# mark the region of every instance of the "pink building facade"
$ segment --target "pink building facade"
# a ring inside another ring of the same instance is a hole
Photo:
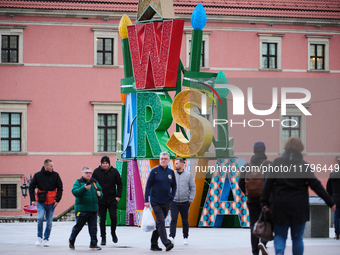
[[[105,4],[69,3],[22,1],[3,1],[0,5],[0,33],[2,46],[0,68],[0,94],[1,134],[0,167],[1,202],[0,215],[24,215],[23,206],[29,204],[29,197],[22,197],[20,187],[29,176],[40,170],[46,158],[53,159],[55,169],[61,176],[64,186],[63,198],[56,211],[56,216],[68,208],[75,202],[71,190],[74,181],[80,177],[82,168],[87,165],[93,169],[98,166],[103,155],[109,155],[114,166],[116,157],[116,142],[121,140],[121,113],[120,81],[124,76],[121,38],[118,31],[120,18],[126,13],[135,22],[138,1],[128,1],[124,4],[117,4],[110,0]],[[256,9],[241,8],[241,1],[221,1],[220,6],[211,7],[210,1],[200,1],[206,8],[208,19],[203,33],[202,70],[212,72],[223,71],[229,83],[238,86],[244,94],[244,114],[234,114],[233,97],[229,94],[229,136],[234,138],[234,155],[248,161],[253,153],[253,145],[257,140],[266,143],[268,157],[272,160],[282,154],[284,141],[290,136],[299,136],[305,144],[304,157],[307,162],[321,167],[323,171],[317,174],[325,185],[328,176],[340,159],[339,111],[340,107],[340,21],[339,6],[332,6],[333,0],[327,7],[299,6],[279,10],[269,1],[253,1]],[[192,28],[190,22],[191,13],[199,1],[190,1],[190,5],[184,5],[179,1],[174,1],[176,17],[185,20],[181,51],[181,59],[184,66],[189,68],[189,57]],[[299,106],[299,99],[308,97],[308,91],[311,97]],[[286,98],[292,100],[285,106],[283,98],[288,87]],[[252,93],[253,104],[247,104]],[[258,111],[272,109],[270,114]],[[268,8],[256,6],[261,2]],[[303,89],[292,93],[293,88]],[[287,4],[294,1],[283,1]],[[286,114],[281,112],[286,108]]]

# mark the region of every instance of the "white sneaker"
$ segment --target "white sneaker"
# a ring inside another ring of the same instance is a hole
[[[45,240],[47,239],[43,240],[43,245],[44,247],[48,247],[49,245],[49,240]]]
[[[37,241],[35,243],[36,246],[40,246],[42,243],[42,238],[38,237]]]
[[[189,243],[188,238],[184,238],[183,240],[183,244],[186,245],[190,244]]]
[[[174,238],[170,236],[168,239],[172,242],[171,243],[175,244],[175,239]]]

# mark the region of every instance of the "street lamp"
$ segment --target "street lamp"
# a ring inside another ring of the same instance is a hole
[[[25,199],[28,193],[29,186],[25,183],[20,187],[21,189],[22,195]]]
[[[24,184],[21,186],[20,186],[22,194],[22,195],[25,199],[28,194],[29,189],[29,185],[32,179],[32,175],[31,174],[29,180],[28,178],[24,176],[23,179],[24,177]],[[30,206],[32,205],[31,198],[30,200]],[[30,213],[30,216],[32,216],[32,213]],[[27,181],[27,185],[26,183]]]
[[[24,184],[20,187],[21,189],[22,195],[25,199],[28,194],[29,186],[29,185],[32,179],[32,175],[31,174],[29,180],[28,178],[24,176],[23,179],[24,177]],[[27,180],[28,186],[26,183]]]

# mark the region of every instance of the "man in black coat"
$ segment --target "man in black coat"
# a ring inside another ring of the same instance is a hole
[[[257,197],[249,196],[248,197],[248,193],[246,189],[246,175],[249,170],[252,166],[257,167],[261,167],[262,172],[263,170],[262,166],[267,167],[273,163],[267,160],[267,157],[265,153],[265,144],[259,141],[255,143],[253,148],[254,154],[251,159],[249,163],[245,164],[242,168],[238,183],[241,190],[247,197],[247,204],[249,212],[250,226],[251,235],[252,255],[259,255],[259,251],[261,248],[262,254],[268,254],[266,247],[267,241],[265,240],[261,240],[256,236],[252,232],[254,228],[255,223],[259,218],[262,208],[261,209],[260,197],[260,193]]]
[[[339,233],[340,235],[340,175],[339,168],[338,170],[331,173],[327,183],[326,189],[330,196],[332,196],[333,200],[334,201],[336,205],[336,209],[334,213],[334,221],[335,237],[336,241],[340,239]]]
[[[29,192],[32,205],[37,206],[38,215],[37,224],[37,234],[38,238],[35,244],[39,247],[42,243],[45,247],[49,246],[49,238],[52,227],[53,216],[55,208],[60,201],[62,196],[63,186],[61,179],[58,173],[53,171],[53,163],[51,159],[46,159],[42,168],[39,172],[35,173],[29,187]],[[43,222],[46,214],[46,226],[43,238]],[[34,192],[37,187],[37,193]]]
[[[118,240],[116,233],[117,217],[117,213],[118,203],[122,195],[123,186],[121,177],[117,169],[111,166],[109,157],[103,156],[101,160],[101,165],[94,170],[92,177],[97,180],[102,188],[103,194],[103,198],[99,202],[99,211],[100,221],[101,239],[102,237],[101,245],[106,245],[106,217],[107,211],[108,209],[111,221],[111,233],[113,242],[117,244]]]

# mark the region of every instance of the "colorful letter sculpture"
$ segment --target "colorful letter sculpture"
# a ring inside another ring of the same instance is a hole
[[[131,225],[129,226],[137,225],[137,218],[136,211],[139,210],[143,210],[144,206],[144,200],[143,191],[139,174],[138,165],[136,160],[133,160],[128,162],[128,166],[127,187],[127,212],[126,225]]]
[[[185,138],[181,132],[177,132],[173,133],[167,143],[168,148],[179,156],[186,157],[199,155],[200,156],[204,155],[204,154],[210,146],[213,138],[213,132],[211,124],[207,119],[195,113],[193,109],[193,104],[197,105],[201,110],[202,106],[202,98],[205,94],[199,91],[188,89],[177,94],[172,106],[172,111],[174,119],[176,123],[191,131],[191,140],[189,141]],[[208,108],[212,100],[206,100],[206,104],[205,107]]]
[[[135,158],[137,155],[137,122],[135,118],[136,118],[137,112],[136,97],[136,93],[128,93],[126,99],[125,113],[124,134],[123,148],[124,148],[123,154],[123,158]]]
[[[210,186],[204,206],[199,224],[201,226],[220,227],[222,223],[222,218],[217,219],[217,216],[226,215],[238,215],[241,227],[249,227],[249,212],[246,203],[246,198],[239,188],[238,183],[238,168],[245,163],[242,159],[239,166],[238,162],[238,159],[218,159],[215,169],[216,169],[212,177]],[[229,193],[231,190],[233,197],[233,201],[228,201]]]
[[[187,169],[195,176],[196,190],[196,197],[190,207],[189,218],[189,226],[196,226],[199,220],[199,226],[219,227],[223,226],[224,216],[229,215],[237,217],[240,226],[244,227],[249,225],[248,210],[246,204],[246,199],[238,187],[237,180],[238,176],[230,172],[216,171],[211,178],[207,172],[198,172],[194,170],[207,168],[210,162],[219,167],[238,167],[244,160],[233,158],[233,139],[229,137],[227,121],[228,117],[227,96],[229,90],[224,87],[228,82],[222,71],[218,73],[201,72],[201,56],[203,31],[207,18],[204,7],[200,4],[196,7],[191,20],[193,28],[192,34],[189,70],[185,70],[180,58],[184,24],[184,20],[174,19],[173,0],[145,0],[139,2],[138,7],[137,24],[132,24],[130,19],[126,15],[122,17],[119,27],[119,31],[122,38],[122,45],[124,68],[124,77],[121,81],[121,88],[122,110],[123,116],[121,125],[123,130],[122,139],[118,142],[119,154],[116,158],[125,163],[116,165],[122,169],[122,177],[126,184],[126,203],[120,202],[120,212],[126,211],[126,225],[139,225],[144,204],[144,195],[147,179],[152,168],[159,164],[159,156],[161,152],[168,151],[172,159],[178,156],[187,158]],[[212,121],[217,118],[224,121],[216,122],[217,126],[214,130]],[[157,21],[150,21],[156,14],[160,17]],[[209,149],[214,143],[215,155]],[[170,225],[170,217],[166,217],[166,225]],[[209,122],[207,116],[207,110],[211,113]],[[174,164],[171,160],[170,166],[173,170]],[[210,157],[205,156],[208,149]],[[206,183],[211,180],[210,188]],[[172,131],[171,137],[168,130]]]
[[[174,18],[174,14],[173,1],[171,0],[139,0],[138,7],[137,20],[140,21],[151,20],[153,16],[157,13],[161,18],[168,19],[172,19]]]
[[[183,34],[184,20],[168,20],[170,21],[158,22],[154,22],[143,24],[132,25],[127,27],[134,74],[137,90],[145,89],[166,88],[176,88],[177,77],[179,61],[179,57],[181,46],[181,39]]]
[[[168,150],[165,145],[169,138],[167,131],[170,126],[172,122],[171,107],[172,100],[167,92],[151,93],[146,92],[144,93],[137,93],[137,137],[138,141],[137,152],[138,157],[159,157],[160,153]]]

